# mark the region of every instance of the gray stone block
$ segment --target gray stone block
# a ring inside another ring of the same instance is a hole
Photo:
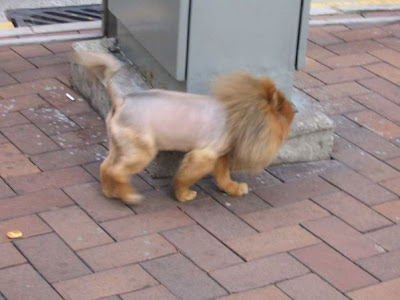
[[[288,139],[282,147],[273,162],[273,164],[303,162],[329,159],[333,145],[333,139],[334,123],[327,116],[313,108],[309,101],[297,94],[295,92],[292,100],[296,107],[297,112],[290,131]],[[91,106],[104,118],[109,110],[110,106],[109,98],[103,80],[102,74],[98,73],[93,74],[83,67],[72,63],[71,66],[71,74],[73,87],[83,96],[87,99]],[[113,79],[113,88],[116,93],[121,95],[153,88],[142,77],[138,71],[118,53],[114,54],[123,62],[123,69]],[[178,152],[160,152],[151,164],[147,167],[147,171],[154,177],[168,177],[174,174],[182,158],[183,154]],[[114,39],[103,39],[80,42],[73,44],[73,51],[86,51],[109,52],[115,50],[116,45]]]

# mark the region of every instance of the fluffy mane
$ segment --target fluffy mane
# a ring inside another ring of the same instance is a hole
[[[269,164],[277,152],[287,135],[290,124],[293,118],[293,111],[290,104],[279,90],[277,90],[272,80],[268,78],[257,78],[248,73],[242,72],[238,72],[223,76],[214,80],[212,86],[212,95],[218,99],[224,105],[227,112],[227,130],[231,143],[230,162],[233,170],[249,172],[259,172]]]

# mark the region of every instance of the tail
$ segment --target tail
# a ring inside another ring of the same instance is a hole
[[[123,103],[123,98],[115,94],[112,88],[112,77],[121,69],[121,65],[120,61],[113,56],[109,54],[97,52],[90,52],[82,51],[80,52],[75,52],[73,56],[74,61],[78,64],[88,67],[89,69],[93,69],[100,68],[104,69],[104,76],[106,83],[108,92],[111,99],[112,106],[115,108],[121,106]]]
[[[266,101],[272,108],[276,109],[280,103],[279,99],[282,95],[270,78],[258,78],[249,73],[243,72],[234,72],[229,74],[220,76],[214,79],[211,87],[212,95],[221,101],[227,104],[233,104],[242,102],[253,102]]]

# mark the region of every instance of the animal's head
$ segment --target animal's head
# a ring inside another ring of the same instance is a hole
[[[262,79],[261,86],[262,90],[264,99],[268,102],[270,110],[286,118],[289,124],[291,123],[294,117],[294,111],[293,107],[291,103],[280,90],[278,90],[272,80],[268,78]]]

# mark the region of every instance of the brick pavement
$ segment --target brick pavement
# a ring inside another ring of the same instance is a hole
[[[207,298],[230,299],[356,299],[399,299],[400,286],[400,24],[387,25],[314,27],[310,29],[307,67],[296,74],[295,86],[337,123],[332,160],[270,167],[267,172],[254,177],[245,176],[253,191],[243,198],[233,198],[220,193],[208,178],[198,183],[199,199],[187,204],[176,203],[167,180],[153,180],[146,172],[132,177],[132,181],[147,198],[139,207],[129,207],[118,201],[106,199],[101,195],[98,172],[99,163],[106,155],[104,123],[92,109],[69,87],[67,66],[70,42],[2,48],[0,52],[0,299],[200,299]],[[9,241],[5,234],[10,229],[20,229],[24,234],[24,239]],[[66,91],[76,97],[73,103],[65,95]]]

